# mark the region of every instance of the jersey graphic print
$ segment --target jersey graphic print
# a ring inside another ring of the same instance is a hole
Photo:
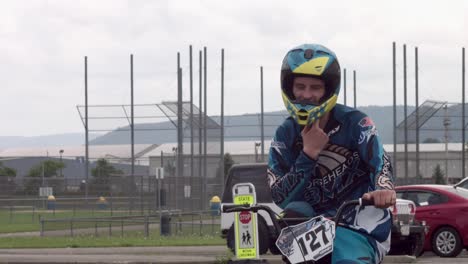
[[[367,143],[368,143],[371,137],[375,135],[378,135],[377,130],[373,122],[370,117],[365,117],[359,121],[358,124],[361,128],[363,128],[359,137],[358,144]]]
[[[359,156],[357,152],[352,152],[343,147],[331,144],[327,144],[320,154],[317,163],[315,176],[308,182],[304,195],[305,200],[312,205],[323,207],[325,208],[328,201],[337,199],[340,200],[345,193],[359,183],[361,178],[366,177],[365,172],[359,168],[360,160]]]
[[[377,178],[377,186],[383,189],[393,190],[394,189],[394,185],[392,180],[391,177],[393,177],[392,169],[389,157],[386,153],[384,153],[383,160],[383,165],[382,170],[378,177]]]

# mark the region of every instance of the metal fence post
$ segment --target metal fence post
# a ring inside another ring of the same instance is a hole
[[[214,235],[214,215],[211,215],[212,220],[211,223],[212,235]]]
[[[75,236],[73,234],[73,220],[70,220],[70,233],[71,237]]]
[[[39,215],[40,227],[40,236],[43,237],[44,229],[44,222],[41,215]]]
[[[110,204],[110,208],[111,212],[110,210],[111,216],[113,216],[113,198],[112,193],[111,191]]]
[[[73,216],[77,215],[76,214],[76,201],[74,201],[73,204]]]
[[[32,209],[32,222],[34,222],[35,214],[35,207],[33,204]]]
[[[178,219],[178,223],[177,227],[178,227],[177,229],[179,234],[183,233],[182,232],[182,224],[181,215],[179,212]]]
[[[200,221],[199,235],[202,236],[202,212],[200,212],[200,216],[199,214],[200,218],[199,222]]]
[[[10,208],[9,212],[10,210],[10,218],[9,219],[10,225],[13,221],[13,206],[10,204],[9,210]]]
[[[112,190],[112,187],[110,193],[111,198],[110,196],[111,211],[111,216],[113,215],[114,209],[114,205],[113,201],[114,201],[113,197],[114,197]]]
[[[144,227],[145,233],[145,238],[148,238],[149,236],[149,218],[147,214],[145,217]]]
[[[131,198],[130,196],[128,202],[127,207],[129,210],[129,214],[132,215],[133,210],[132,206],[133,208],[132,204],[133,204],[132,196]]]
[[[121,219],[121,237],[123,237],[124,227],[124,221],[122,217]]]
[[[191,216],[191,235],[195,234],[194,233],[194,215],[192,211]]]

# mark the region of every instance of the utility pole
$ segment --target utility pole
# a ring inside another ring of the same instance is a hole
[[[59,152],[60,156],[60,167],[61,165],[60,170],[60,177],[63,177],[63,163],[62,158],[64,151],[62,148]]]
[[[443,124],[445,129],[444,138],[445,136],[445,170],[446,180],[446,184],[449,184],[448,167],[448,136],[449,138],[448,132],[448,128],[450,125],[450,119],[448,116],[448,110],[447,103],[444,107],[444,120]]]

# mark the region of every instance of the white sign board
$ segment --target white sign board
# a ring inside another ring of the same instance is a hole
[[[157,168],[153,168],[153,175],[155,175],[156,179],[164,179],[164,168],[162,167],[155,167]]]
[[[191,194],[191,186],[189,185],[185,185],[184,188],[184,198],[190,198]]]
[[[53,195],[53,188],[51,187],[40,187],[39,190],[39,196],[43,197],[47,197],[51,195]]]

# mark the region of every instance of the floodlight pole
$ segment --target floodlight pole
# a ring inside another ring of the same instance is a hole
[[[89,178],[89,137],[88,116],[88,89],[87,60],[87,56],[85,56],[85,70],[84,68],[85,74],[85,177],[86,181],[85,188],[85,202],[87,205],[88,201]]]
[[[131,54],[130,57],[130,74],[131,94],[131,143],[131,173],[133,184],[134,182],[134,133],[134,88],[133,69],[133,54]]]
[[[263,80],[263,66],[261,66],[260,69],[260,77],[261,83],[260,87],[261,93],[261,157],[260,159],[263,163],[264,161],[265,150],[264,141],[264,99]]]
[[[177,172],[175,176],[175,193],[176,191],[175,200],[175,208],[178,209],[179,204],[178,199],[179,201],[179,188],[180,190],[179,181],[179,177],[184,177],[183,168],[183,124],[182,115],[183,107],[182,84],[182,69],[180,66],[180,51],[177,54],[177,69],[178,85],[177,116],[177,131],[178,143],[176,156],[177,160],[177,165],[176,170]]]
[[[353,70],[353,83],[354,99],[354,108],[358,107],[357,106],[357,101],[356,86],[356,72],[357,71]]]
[[[393,175],[395,179],[397,176],[397,131],[396,110],[396,44],[397,43],[393,42],[393,48],[392,46],[393,56],[393,61],[392,65],[393,71]]]
[[[225,178],[224,180],[225,175],[224,170],[225,172],[224,161],[224,49],[221,49],[221,116],[220,143],[220,152],[221,156],[220,163],[220,178],[221,184],[219,189],[222,193],[223,189]]]
[[[465,162],[466,164],[465,157],[465,126],[466,128],[465,119],[465,48],[462,48],[462,178],[465,178]]]
[[[203,198],[202,200],[204,189],[203,180],[202,161],[202,128],[203,124],[202,111],[203,98],[202,81],[202,52],[200,49],[199,54],[199,130],[198,134],[199,140],[199,146],[198,167],[200,191],[199,198],[200,196],[200,210],[203,210]]]
[[[416,115],[416,144],[416,176],[418,179],[420,175],[419,144],[419,91],[418,93],[419,85],[419,79],[418,70],[419,72],[418,65],[418,47],[415,47],[415,85]]]
[[[403,45],[403,50],[404,78],[404,151],[405,149],[404,155],[405,159],[404,160],[405,164],[404,169],[405,167],[405,179],[407,182],[408,176],[408,139],[407,118],[407,70],[406,49],[406,44]]]
[[[206,206],[205,202],[207,201],[207,172],[208,168],[207,163],[207,155],[208,157],[207,150],[207,47],[204,47],[204,66],[203,64],[204,72],[204,123],[204,129],[203,133],[204,141],[204,171],[203,180],[204,178],[203,184],[205,188],[205,192],[203,193],[203,197],[202,202],[204,209]]]
[[[347,80],[346,73],[346,68],[344,68],[343,71],[343,80],[344,86],[343,84],[344,100],[344,104],[346,107],[347,103],[347,99],[346,82],[347,81],[346,78]]]
[[[194,207],[194,199],[192,199],[192,194],[194,179],[194,134],[194,126],[193,128],[194,123],[193,106],[193,58],[192,45],[190,45],[189,48],[189,59],[190,63],[189,67],[190,89],[190,165],[191,163],[190,170],[190,195],[189,199],[191,200],[190,205],[190,206],[193,211]]]

